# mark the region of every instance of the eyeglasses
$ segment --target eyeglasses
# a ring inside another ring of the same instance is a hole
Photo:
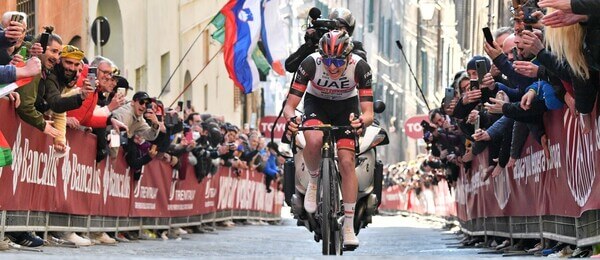
[[[332,63],[335,67],[339,67],[343,66],[346,62],[346,60],[342,58],[324,58],[322,59],[325,65],[329,67]]]
[[[113,76],[113,72],[111,71],[104,70],[98,69],[97,70],[103,73],[109,75],[107,76],[111,77]]]
[[[143,105],[147,105],[147,104],[151,103],[151,101],[147,99],[141,99],[143,100],[139,100],[138,103],[143,106]]]

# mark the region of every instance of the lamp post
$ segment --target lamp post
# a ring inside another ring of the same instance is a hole
[[[432,20],[437,6],[436,0],[420,0],[419,3],[419,7],[422,21],[423,20],[428,20],[426,21]]]

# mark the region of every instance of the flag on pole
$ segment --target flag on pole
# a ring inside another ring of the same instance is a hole
[[[217,41],[222,44],[224,43],[225,39],[225,18],[222,13],[218,13],[213,19],[210,23],[218,29],[211,35],[213,39]],[[271,68],[269,63],[260,48],[255,48],[252,54],[252,58],[258,69],[262,74],[267,75]]]
[[[280,75],[285,75],[285,71],[283,65],[288,56],[287,47],[287,38],[284,31],[281,27],[282,25],[282,21],[279,10],[280,0],[262,0],[262,20],[261,37],[265,50],[264,54],[267,60],[275,72],[276,72]]]
[[[259,73],[256,64],[252,58],[252,55],[255,50],[260,34],[261,25],[262,21],[261,17],[261,0],[230,0],[221,10],[219,14],[210,22],[218,28],[224,28],[224,35],[223,48],[225,63],[229,76],[233,80],[235,85],[242,90],[245,94],[250,93],[257,88],[259,81]],[[213,36],[217,41],[223,31],[218,30]],[[225,25],[220,27],[218,25]]]

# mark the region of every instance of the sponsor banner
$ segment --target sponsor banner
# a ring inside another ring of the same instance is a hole
[[[95,161],[96,136],[79,131],[67,131],[67,138],[70,152],[59,159],[52,146],[53,139],[20,120],[15,112],[6,112],[0,129],[4,134],[12,150],[13,164],[0,168],[0,210],[21,211],[27,210],[65,213],[81,215],[162,217],[189,216],[209,213],[227,209],[261,211],[271,213],[280,212],[283,199],[278,201],[279,192],[266,193],[263,174],[250,171],[243,171],[240,176],[233,174],[229,168],[221,167],[215,175],[206,177],[200,182],[196,179],[192,166],[186,165],[184,181],[173,176],[173,170],[167,163],[160,161],[153,161],[144,166],[140,181],[134,181],[132,173],[124,159],[122,149],[116,159],[107,158],[97,165]],[[6,101],[0,101],[0,108],[4,111],[14,111]],[[272,188],[276,192],[276,185],[273,181]]]
[[[429,118],[426,114],[424,115],[416,115],[409,118],[405,121],[404,126],[405,133],[409,138],[416,139],[422,139],[423,137],[423,128],[420,123],[424,120],[428,122],[429,122]]]
[[[8,142],[12,144],[13,164],[2,168],[0,178],[0,205],[3,210],[25,210],[63,212],[74,214],[100,214],[108,216],[127,216],[129,201],[131,178],[125,163],[122,159],[109,163],[105,161],[99,164],[94,161],[95,155],[85,148],[96,147],[95,136],[78,131],[71,131],[67,133],[68,144],[71,148],[70,152],[60,159],[52,147],[52,139],[29,125],[17,119],[16,113],[6,113],[4,123],[0,125],[0,129],[7,138]],[[10,111],[3,101],[0,109]]]
[[[271,131],[273,127],[273,125],[275,125],[274,132],[274,139],[281,139],[283,135],[285,130],[286,122],[285,118],[282,116],[278,121],[276,116],[265,116],[260,119],[259,128],[260,132],[264,133],[264,136],[270,138],[271,136]]]
[[[462,169],[461,176],[457,185],[457,197],[458,217],[463,220],[485,217],[554,215],[574,217],[579,217],[585,210],[600,209],[600,200],[596,199],[600,197],[600,184],[596,175],[600,170],[600,128],[597,127],[600,120],[596,111],[592,112],[594,124],[590,133],[584,133],[581,127],[580,118],[572,116],[567,109],[545,113],[544,119],[549,140],[549,157],[545,154],[540,145],[530,136],[523,147],[521,157],[517,159],[514,167],[507,168],[497,177],[490,177],[487,181],[482,181],[487,165],[487,152],[474,158],[471,173]]]
[[[403,187],[399,185],[395,185],[385,188],[382,192],[382,202],[378,208],[382,210],[397,211],[405,211],[423,214],[425,213],[440,216],[456,216],[456,209],[454,197],[451,193],[447,182],[443,179],[439,181],[437,185],[433,185],[430,189],[423,188],[419,195],[416,194],[413,189],[407,190]]]

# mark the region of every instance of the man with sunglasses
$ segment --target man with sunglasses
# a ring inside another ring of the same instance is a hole
[[[358,129],[359,135],[363,128],[371,124],[373,120],[372,72],[367,62],[355,54],[351,53],[353,46],[350,36],[345,32],[336,30],[326,33],[319,42],[319,52],[311,55],[303,61],[297,71],[295,80],[290,90],[284,110],[284,115],[288,122],[290,132],[296,132],[301,120],[295,116],[295,110],[304,95],[304,111],[306,118],[303,124],[307,126],[324,124],[343,125],[351,125]],[[357,247],[359,242],[355,235],[353,226],[354,210],[358,188],[358,183],[355,171],[355,140],[354,133],[347,132],[335,134],[342,184],[342,194],[344,205],[345,217],[343,227],[344,247]],[[322,132],[316,131],[307,131],[303,133],[306,140],[306,145],[303,152],[310,178],[304,200],[304,208],[309,213],[314,213],[316,209],[316,201],[317,181],[319,173],[319,163],[321,158]]]
[[[160,132],[167,132],[164,123],[160,122],[152,109],[148,109],[148,104],[151,104],[152,100],[146,92],[140,91],[134,94],[133,101],[128,104],[122,106],[112,112],[112,117],[124,123],[128,130],[127,132],[128,138],[132,138],[135,134],[148,141],[152,141],[155,140]],[[150,121],[151,125],[145,120],[145,118]]]

